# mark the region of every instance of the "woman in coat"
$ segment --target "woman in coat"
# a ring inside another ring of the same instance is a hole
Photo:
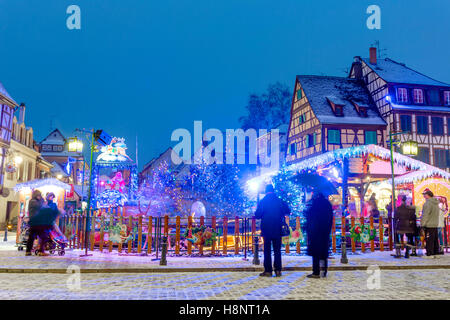
[[[406,205],[407,198],[404,194],[401,198],[401,204],[395,212],[394,218],[394,222],[396,233],[398,236],[396,247],[396,253],[395,257],[398,258],[400,257],[400,243],[403,235],[407,235],[408,242],[406,248],[405,258],[409,258],[409,249],[415,247],[414,239],[417,234],[417,227],[416,220],[415,207]]]
[[[309,278],[320,278],[320,272],[322,268],[322,276],[325,277],[327,272],[327,261],[329,252],[331,231],[333,216],[332,206],[328,200],[323,194],[317,191],[313,191],[311,199],[307,202],[307,206],[305,214],[306,218],[307,246],[307,251],[308,255],[312,256],[313,268],[313,274],[306,276]]]

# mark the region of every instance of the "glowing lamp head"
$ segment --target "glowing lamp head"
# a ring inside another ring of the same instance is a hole
[[[63,175],[61,174],[59,174],[55,177],[57,177],[57,179],[62,179]]]
[[[416,156],[418,153],[418,143],[414,141],[407,141],[403,143],[402,144],[402,153],[405,155]]]
[[[68,148],[69,152],[82,152],[83,148],[83,142],[77,138],[76,137],[74,138],[69,138]]]
[[[391,102],[391,96],[389,95],[388,94],[385,98],[385,99],[387,102]]]

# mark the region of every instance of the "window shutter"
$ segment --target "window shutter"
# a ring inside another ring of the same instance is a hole
[[[302,94],[301,89],[298,89],[297,92],[297,100],[300,100],[302,98]]]

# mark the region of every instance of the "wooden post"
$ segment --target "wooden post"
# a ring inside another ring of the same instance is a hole
[[[374,229],[374,219],[372,215],[370,218],[370,230]],[[373,238],[370,242],[371,252],[374,252],[375,248],[374,244],[374,240]],[[381,219],[381,216],[380,217]]]
[[[99,249],[101,253],[103,251],[104,241],[104,217],[102,214],[101,221],[100,236]]]
[[[211,224],[211,228],[215,231],[216,227],[216,218],[214,215],[212,218]],[[215,239],[214,241],[213,239],[211,249],[211,254],[214,255],[215,253],[216,247],[215,249],[216,243]]]
[[[341,221],[341,242],[344,241],[342,240],[346,241],[346,219],[345,216],[342,216]],[[344,244],[346,247],[347,243],[345,242]],[[345,238],[345,240],[344,239]]]
[[[356,250],[356,245],[354,240],[352,237],[351,242],[352,252],[354,253]],[[353,228],[355,225],[355,218],[353,217],[351,217],[351,227]]]
[[[253,241],[254,243],[254,238],[256,235],[256,219],[253,215],[252,219],[251,230],[252,234],[250,242],[250,246],[253,253],[254,253],[253,250],[254,250],[254,246]]]
[[[289,254],[290,252],[290,245],[289,240],[288,242],[285,246],[285,253]],[[289,226],[289,216],[285,216],[285,221],[288,226]]]
[[[92,219],[91,226],[92,230],[90,232],[90,250],[93,251],[94,249],[95,236],[96,224],[96,216],[94,213],[93,216],[90,218]]]
[[[82,222],[83,221],[82,225],[83,229],[82,230],[81,245],[81,249],[85,249],[85,245],[86,247],[87,245],[85,242],[85,238],[86,226],[87,214],[89,213],[86,213],[83,217],[83,218]]]
[[[389,251],[392,251],[393,250],[392,235],[392,219],[390,216],[388,219],[388,231]]]
[[[226,215],[223,219],[223,254],[226,255],[227,255],[227,245],[228,227],[228,218]]]
[[[360,220],[361,228],[363,228],[365,223],[364,218],[365,217],[361,217]],[[365,253],[365,243],[361,242],[361,252],[364,253]]]
[[[138,221],[138,242],[137,253],[140,254],[142,250],[142,216],[139,216]]]
[[[199,254],[202,255],[203,255],[203,244],[200,244],[199,249]],[[204,224],[204,216],[201,216],[200,219],[200,226],[203,226]]]
[[[235,246],[235,252],[234,250],[235,255],[239,254],[239,234],[240,236],[239,229],[239,218],[237,215],[235,218],[235,227],[234,231],[235,235],[234,234]]]
[[[112,251],[112,241],[110,240],[112,225],[113,227],[114,219],[112,214],[110,215],[109,228],[109,235],[108,240],[109,238],[108,245],[108,252],[111,253]]]
[[[383,219],[380,215],[379,220],[379,237],[380,251],[384,251],[384,230]]]
[[[129,219],[128,227],[130,230],[130,235],[132,235],[133,229],[133,219],[131,215],[130,214]],[[128,239],[127,248],[127,252],[128,254],[131,253],[132,242],[131,238],[129,241]]]
[[[296,218],[296,231],[298,228],[299,232],[301,231],[300,218],[298,215]],[[296,253],[299,254],[300,254],[301,247],[300,246],[300,241],[298,241],[296,245]]]
[[[336,253],[336,223],[335,218],[333,215],[332,226],[332,252],[335,253]]]
[[[122,248],[123,244],[122,245],[122,241],[120,238],[120,241],[118,245],[118,252],[120,253],[122,252]],[[123,220],[121,215],[119,215],[118,218],[118,223],[122,224],[121,225],[123,224]],[[119,210],[118,211],[119,213]]]
[[[176,231],[175,248],[175,254],[178,255],[180,254],[180,216],[177,216],[176,219]]]
[[[148,225],[147,242],[147,254],[151,254],[152,248],[152,232],[153,228],[152,223],[152,216],[149,216],[148,219]]]
[[[189,240],[187,246],[187,251],[188,255],[191,255],[192,253],[192,244]],[[189,216],[188,219],[188,229],[192,228],[192,216]]]
[[[80,216],[76,216],[76,225],[75,229],[76,235],[76,240],[73,241],[76,241],[76,248],[79,249],[80,247],[80,235],[79,224]],[[75,244],[74,242],[74,246],[75,248]]]

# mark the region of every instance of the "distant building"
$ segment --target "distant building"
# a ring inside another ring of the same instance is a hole
[[[406,132],[396,137],[401,141],[413,140],[418,142],[419,152],[417,159],[448,171],[450,166],[450,84],[435,80],[398,62],[391,59],[379,59],[375,48],[370,48],[370,58],[355,57],[349,76],[352,78],[361,80],[367,88],[381,115],[388,125],[388,130]]]
[[[85,172],[85,186],[87,183],[88,177],[89,165],[81,152],[72,152],[68,150],[68,141],[59,129],[55,129],[39,143],[39,149],[44,159],[53,164],[52,172],[52,176],[57,178],[67,183],[75,185],[82,185],[83,177],[83,168]]]

